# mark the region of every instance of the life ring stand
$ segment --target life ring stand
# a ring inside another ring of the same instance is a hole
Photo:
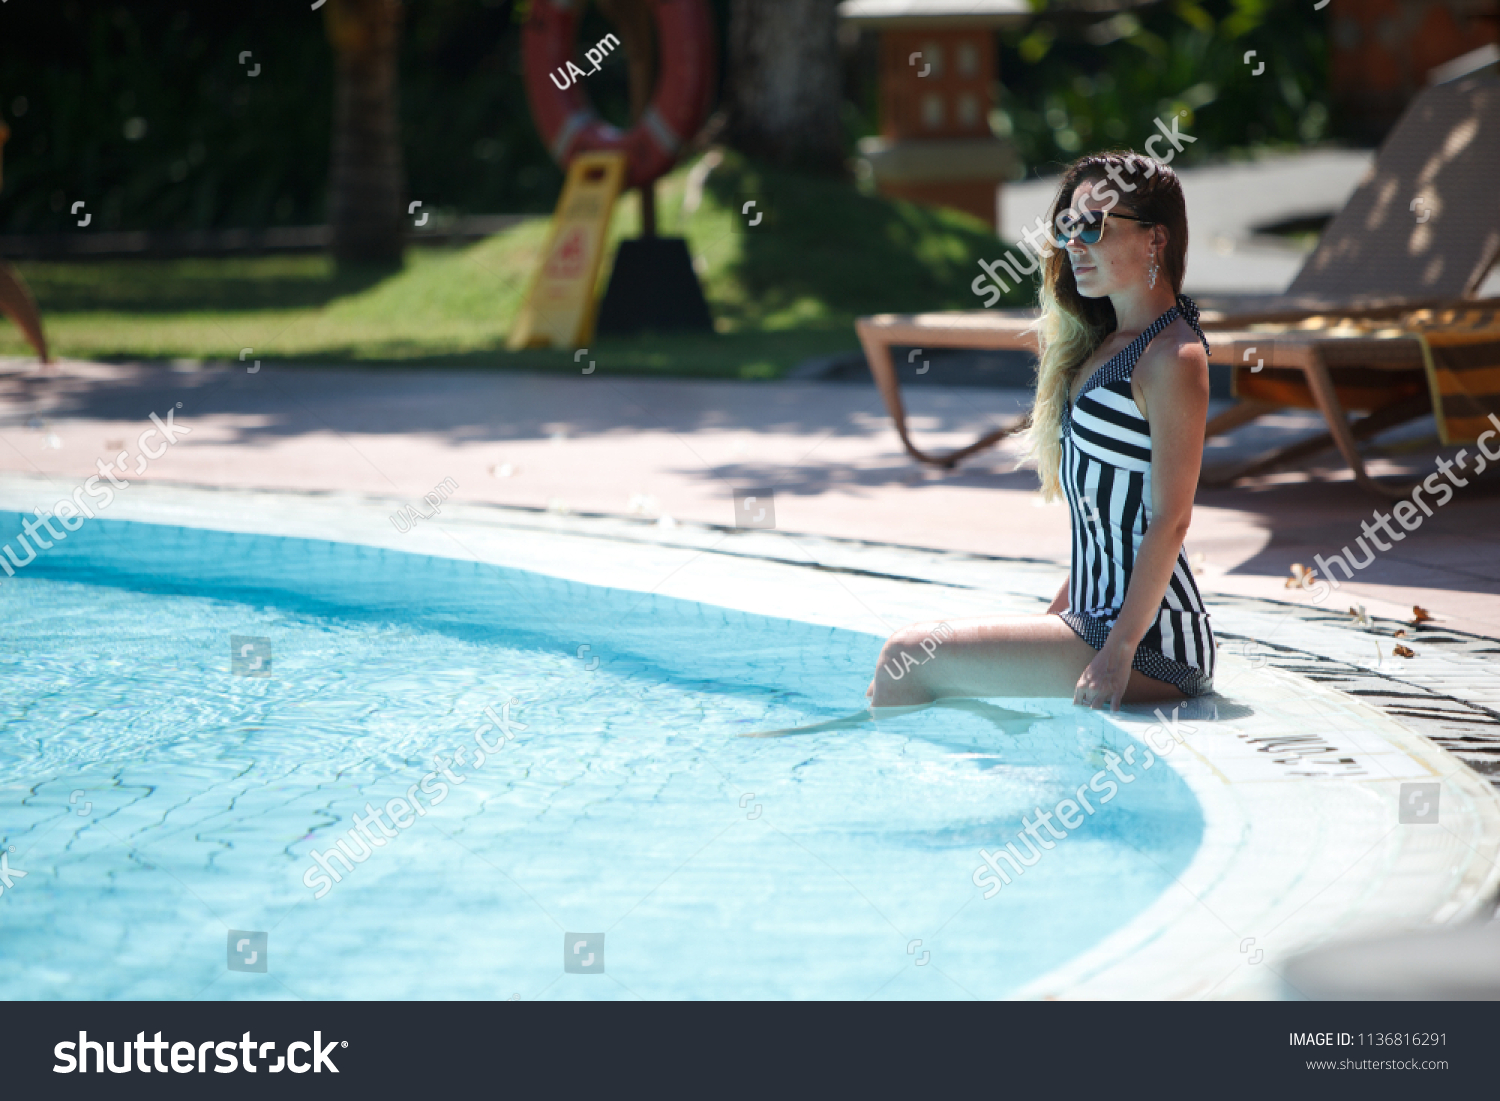
[[[598,116],[578,80],[561,90],[548,75],[573,61],[576,34],[586,0],[530,0],[530,14],[523,31],[523,61],[528,103],[537,128],[555,161],[564,168],[578,152],[614,149],[627,155],[627,187],[644,187],[671,169],[684,143],[694,136],[707,118],[714,90],[714,39],[710,12],[705,0],[649,0],[657,32],[657,77],[654,95],[636,125],[624,132]]]

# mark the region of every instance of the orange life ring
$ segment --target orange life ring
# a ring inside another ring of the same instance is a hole
[[[714,75],[714,40],[710,13],[705,0],[650,0],[657,32],[658,62],[655,94],[636,126],[623,132],[598,116],[577,80],[562,90],[549,75],[573,63],[576,32],[586,0],[532,0],[523,38],[525,83],[532,116],[555,161],[564,166],[580,151],[617,150],[627,154],[627,187],[639,187],[670,171],[684,142],[696,134],[706,118],[712,102]]]

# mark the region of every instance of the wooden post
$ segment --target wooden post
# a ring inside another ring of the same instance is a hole
[[[649,104],[655,89],[656,67],[655,28],[650,6],[643,0],[597,0],[600,10],[619,32],[628,67],[631,121],[638,122]],[[656,220],[654,180],[640,187],[641,238],[656,237]]]
[[[646,238],[652,238],[656,236],[656,219],[654,181],[650,181],[640,187],[641,219],[641,237]]]

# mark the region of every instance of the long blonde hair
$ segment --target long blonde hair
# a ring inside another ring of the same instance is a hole
[[[1054,247],[1043,261],[1043,279],[1039,294],[1037,393],[1025,439],[1027,449],[1021,461],[1036,460],[1043,500],[1060,498],[1061,423],[1078,371],[1118,325],[1110,299],[1081,296],[1064,249]],[[1067,169],[1051,212],[1051,225],[1056,225],[1059,214],[1071,207],[1076,187],[1086,180],[1107,180],[1110,167],[1139,180],[1124,198],[1130,211],[1168,230],[1168,240],[1159,259],[1175,294],[1182,288],[1187,240],[1185,204],[1179,181],[1170,168],[1133,152],[1093,154],[1079,159]]]

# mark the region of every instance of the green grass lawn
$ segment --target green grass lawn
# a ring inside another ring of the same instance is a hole
[[[163,261],[30,262],[17,265],[37,296],[55,353],[75,358],[234,361],[245,347],[262,362],[428,365],[576,371],[572,351],[505,351],[504,344],[547,234],[547,220],[539,218],[467,248],[411,248],[400,272],[340,269],[325,256],[281,256]],[[682,201],[689,164],[657,184],[659,233],[686,236],[717,324],[715,334],[595,338],[588,355],[601,373],[774,379],[805,358],[858,347],[851,321],[863,313],[976,308],[981,304],[970,289],[979,258],[995,258],[1003,250],[987,227],[965,215],[862,194],[849,184],[768,170],[731,155],[709,175],[698,210],[685,217]],[[619,204],[610,232],[613,240],[638,233],[638,205],[633,194]],[[25,355],[27,350],[13,326],[0,323],[0,354]],[[752,228],[740,211],[752,198],[763,218]],[[1017,289],[1006,304],[1024,304],[1028,292]]]

